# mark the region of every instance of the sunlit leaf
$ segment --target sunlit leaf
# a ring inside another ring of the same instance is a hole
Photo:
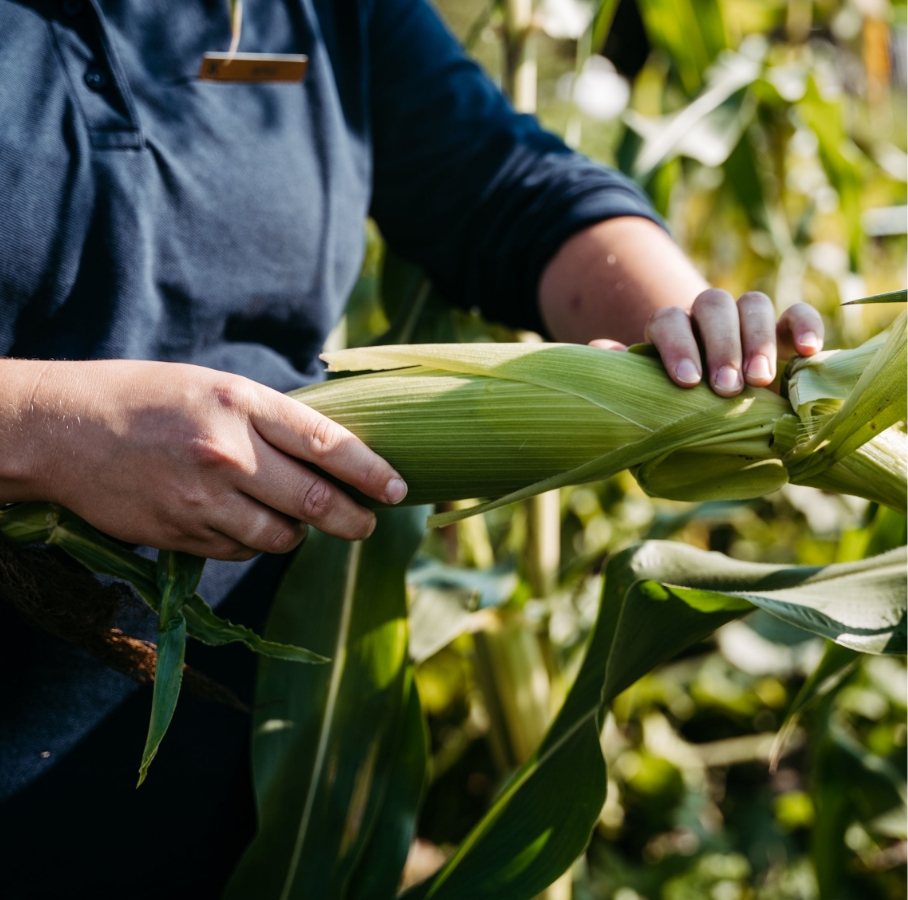
[[[687,106],[676,112],[658,119],[647,118],[630,109],[625,116],[626,123],[644,138],[631,170],[638,181],[645,182],[660,164],[676,155],[689,156],[709,166],[722,165],[736,146],[754,111],[753,103],[749,102],[746,88],[760,75],[761,63],[740,54],[729,54],[713,72],[703,92]]]
[[[819,146],[819,156],[830,183],[837,193],[848,231],[848,248],[852,268],[857,270],[863,234],[861,225],[862,195],[864,184],[863,172],[870,162],[846,132],[842,104],[836,99],[823,97],[815,78],[810,77],[804,97],[795,105],[801,118],[817,137]]]
[[[844,306],[868,304],[906,302],[908,299],[908,291],[903,289],[895,291],[883,293],[849,301],[842,304]]]
[[[682,83],[689,94],[693,94],[700,85],[704,73],[719,53],[728,47],[728,40],[719,3],[713,0],[642,0],[639,6],[649,39],[656,46],[664,49],[677,67]]]
[[[417,508],[379,512],[377,529],[368,540],[354,545],[313,531],[289,568],[277,594],[265,635],[281,642],[304,642],[332,660],[324,666],[300,666],[267,657],[261,660],[257,688],[253,746],[254,781],[259,812],[259,832],[242,859],[227,890],[227,898],[335,898],[344,896],[382,816],[404,726],[410,679],[408,675],[405,571],[420,539],[425,511]],[[395,821],[413,813],[398,809],[386,812]]]

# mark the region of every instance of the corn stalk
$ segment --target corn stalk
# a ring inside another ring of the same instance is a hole
[[[511,98],[515,108],[520,112],[532,113],[536,111],[537,91],[537,73],[533,0],[504,0],[504,28],[502,34],[502,48],[504,61],[503,72],[503,88]]]

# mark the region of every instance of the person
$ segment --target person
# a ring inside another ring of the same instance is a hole
[[[426,0],[251,0],[246,4],[240,51],[307,54],[310,67],[303,83],[222,83],[195,78],[203,54],[229,45],[228,5],[222,1],[0,0],[0,502],[55,500],[120,541],[211,557],[200,591],[222,614],[259,628],[287,557],[310,525],[348,540],[366,538],[375,516],[315,472],[312,465],[382,503],[399,503],[407,493],[402,475],[339,426],[281,394],[321,376],[317,355],[359,274],[368,214],[397,253],[420,264],[451,302],[556,339],[614,348],[646,338],[657,345],[671,379],[688,388],[703,379],[722,397],[774,380],[778,348],[808,356],[822,345],[822,321],[814,309],[796,304],[776,322],[772,302],[759,292],[736,299],[708,285],[666,232],[642,193],[625,178],[571,151],[529,117],[516,114],[484,73],[469,61]],[[248,721],[234,712],[184,698],[144,788],[134,794],[135,770],[147,720],[148,694],[69,644],[55,640],[0,605],[0,832],[0,887],[5,897],[215,896],[255,825],[248,783]],[[254,664],[247,651],[193,646],[187,659],[250,699]],[[153,640],[154,623],[126,611],[124,631]]]

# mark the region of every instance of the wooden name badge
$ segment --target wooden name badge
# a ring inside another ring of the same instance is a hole
[[[202,80],[229,82],[281,82],[285,83],[302,82],[305,77],[308,66],[308,57],[304,55],[288,54],[231,53],[209,52],[204,55],[198,77]]]

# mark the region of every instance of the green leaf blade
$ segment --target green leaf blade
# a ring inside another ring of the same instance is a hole
[[[410,679],[407,652],[405,570],[422,534],[423,509],[380,511],[376,532],[366,541],[355,546],[313,531],[291,566],[276,596],[266,633],[268,639],[307,644],[332,661],[323,666],[298,666],[272,657],[261,659],[254,724],[253,765],[260,826],[226,889],[228,898],[257,897],[261,900],[343,896],[357,874],[359,861],[369,846],[388,799],[388,786],[407,708]]]

